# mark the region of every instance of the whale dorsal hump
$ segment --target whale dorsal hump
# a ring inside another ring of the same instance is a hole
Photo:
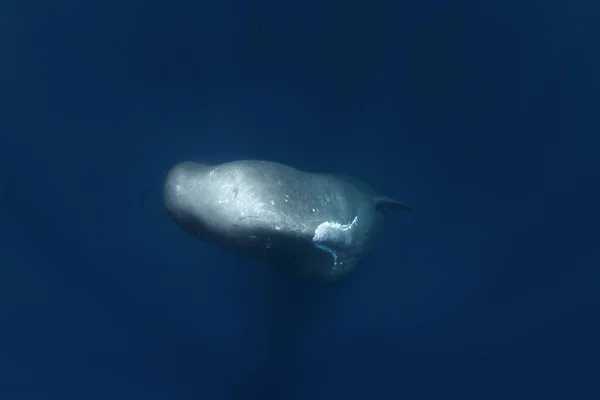
[[[377,208],[380,209],[387,209],[406,210],[410,210],[410,207],[406,204],[387,196],[377,195],[373,197]]]
[[[406,204],[387,196],[379,195],[376,192],[372,187],[363,181],[359,179],[355,178],[351,176],[340,174],[328,174],[349,183],[366,194],[370,195],[374,200],[377,208],[381,210],[387,209],[404,210],[410,210],[410,207]]]

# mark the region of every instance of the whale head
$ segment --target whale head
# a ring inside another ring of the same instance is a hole
[[[210,195],[209,187],[207,187],[208,176],[210,169],[208,165],[192,162],[184,162],[174,166],[168,173],[165,179],[163,189],[163,202],[168,215],[183,229],[193,234],[199,234],[199,231],[208,216],[208,212],[205,201]]]

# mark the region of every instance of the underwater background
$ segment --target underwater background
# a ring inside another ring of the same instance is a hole
[[[193,0],[7,1],[0,8],[0,399],[453,399],[600,399],[600,217],[600,98],[599,5],[590,1],[373,1],[369,2]],[[340,285],[310,285],[203,243],[181,231],[165,214],[160,192],[168,168],[184,160],[215,163],[237,159],[263,159],[281,162],[307,171],[349,174],[412,206],[410,213],[390,212],[378,248]]]

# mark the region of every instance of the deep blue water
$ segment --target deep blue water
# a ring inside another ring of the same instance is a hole
[[[600,215],[600,67],[598,5],[591,1],[412,1],[332,2],[127,0],[31,2],[8,0],[0,6],[0,399],[480,399],[600,399]],[[170,166],[185,159],[213,163],[247,158],[274,160],[310,171],[337,172],[356,176],[413,207],[411,213],[390,213],[384,235],[376,250],[341,286],[309,286],[195,240],[169,221],[162,207],[161,184]]]

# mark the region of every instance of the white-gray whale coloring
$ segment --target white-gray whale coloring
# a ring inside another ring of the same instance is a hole
[[[181,228],[205,241],[238,254],[255,259],[291,274],[323,281],[336,281],[351,271],[373,246],[381,230],[385,218],[384,209],[409,209],[406,205],[388,197],[376,194],[369,186],[355,179],[338,175],[309,173],[279,163],[254,160],[242,160],[212,166],[189,162],[178,164],[169,171],[164,183],[163,193],[164,205],[169,215]]]

